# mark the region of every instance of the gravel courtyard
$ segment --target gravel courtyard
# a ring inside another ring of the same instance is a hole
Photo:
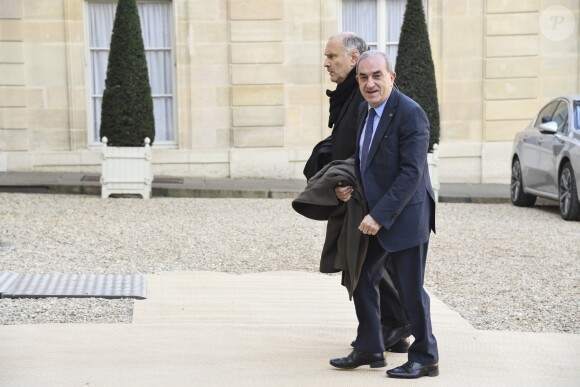
[[[283,270],[316,272],[325,232],[325,223],[307,219],[292,211],[290,199],[202,199],[154,198],[148,201],[135,199],[103,199],[95,196],[18,194],[0,193],[0,243],[0,272],[49,273],[124,274],[203,270],[242,273]],[[479,329],[548,332],[580,333],[580,222],[565,222],[560,218],[557,206],[545,204],[529,209],[516,208],[509,204],[462,204],[440,203],[437,210],[437,234],[432,236],[426,275],[426,288]],[[134,300],[76,299],[0,299],[0,324],[71,323],[131,323]],[[348,297],[337,276],[337,291]]]

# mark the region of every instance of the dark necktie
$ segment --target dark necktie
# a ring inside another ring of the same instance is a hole
[[[373,123],[376,113],[373,107],[369,111],[369,112],[365,128],[364,138],[361,150],[361,172],[364,172],[368,156],[369,150],[373,135]]]

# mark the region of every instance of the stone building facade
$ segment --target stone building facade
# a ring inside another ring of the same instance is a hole
[[[247,178],[302,178],[302,168],[314,144],[331,132],[326,125],[328,106],[325,89],[333,88],[322,65],[326,38],[343,29],[343,0],[143,0],[145,4],[164,3],[171,40],[166,48],[152,47],[152,51],[166,50],[166,74],[168,91],[158,93],[167,103],[171,134],[153,147],[154,172],[158,175]],[[508,183],[513,134],[525,127],[539,108],[553,97],[580,92],[579,0],[425,0],[426,10],[438,87],[441,114],[440,181],[446,182]],[[92,58],[101,50],[91,44],[93,31],[103,25],[89,18],[95,4],[107,0],[0,0],[0,171],[66,171],[99,173],[101,159],[100,146],[95,135],[95,102],[97,98]]]

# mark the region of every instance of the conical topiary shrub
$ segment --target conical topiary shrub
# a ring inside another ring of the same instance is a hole
[[[155,132],[152,99],[144,47],[138,11],[135,0],[119,0],[116,11],[110,48],[101,115],[100,137],[107,137],[109,146],[122,147],[129,147],[144,146],[144,141],[147,136],[153,143]]]
[[[401,32],[396,63],[396,82],[400,90],[418,103],[426,111],[430,124],[430,131],[429,152],[433,150],[433,144],[439,143],[440,125],[440,119],[435,74],[430,45],[426,21],[422,0],[408,0],[405,11]]]

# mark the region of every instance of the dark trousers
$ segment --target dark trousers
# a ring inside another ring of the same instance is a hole
[[[392,279],[394,275],[394,270],[392,261],[387,258],[388,261],[386,270],[379,283],[379,292],[381,316],[381,324],[383,328],[383,331],[407,325],[409,323],[405,312],[400,302],[398,293]]]
[[[425,266],[428,247],[428,243],[388,254],[393,266],[393,280],[403,307],[410,322],[412,333],[415,339],[409,350],[408,356],[409,360],[423,364],[433,364],[438,362],[437,342],[432,332],[430,313],[430,299],[423,287]],[[368,250],[359,281],[353,295],[357,317],[359,322],[356,344],[356,349],[363,352],[372,353],[377,353],[385,351],[381,327],[381,308],[379,292],[379,283],[384,273],[387,262],[387,254],[380,245],[376,237],[371,237]]]

